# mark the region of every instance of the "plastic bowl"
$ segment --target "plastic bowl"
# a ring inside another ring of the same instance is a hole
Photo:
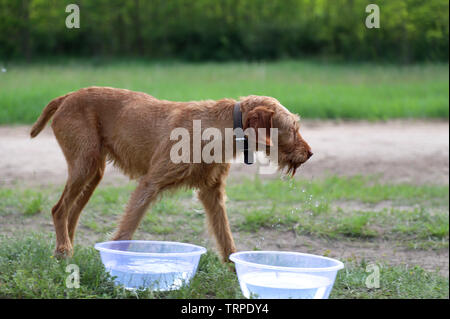
[[[160,241],[150,241],[128,240],[126,241],[110,241],[95,244],[95,248],[100,252],[101,259],[107,271],[113,276],[116,283],[122,285],[127,289],[148,288],[152,290],[165,291],[178,289],[182,286],[189,283],[196,272],[200,256],[206,252],[205,248],[200,246],[184,243]]]
[[[247,251],[230,254],[230,258],[235,264],[240,286],[243,294],[246,298],[285,299],[291,298],[296,299],[327,299],[333,286],[336,276],[338,270],[344,268],[343,263],[337,260],[331,258],[295,252],[259,251]]]

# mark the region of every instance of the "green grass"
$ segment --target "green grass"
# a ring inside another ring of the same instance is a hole
[[[348,178],[332,176],[321,180],[308,181],[302,180],[274,180],[244,179],[240,183],[230,185],[227,190],[228,197],[235,202],[243,201],[243,206],[232,207],[230,214],[240,211],[241,215],[237,224],[239,230],[253,232],[263,228],[284,231],[292,230],[299,234],[328,238],[376,238],[394,240],[407,246],[413,240],[416,246],[432,248],[437,248],[448,247],[449,225],[448,217],[449,197],[449,186],[397,184],[380,183],[375,177],[363,177],[357,176]]]
[[[370,214],[366,213],[360,215],[345,217],[340,220],[337,226],[336,232],[341,234],[345,236],[354,237],[358,237],[362,238],[367,237],[375,237],[377,234],[377,232],[369,228],[368,225],[369,221],[371,218]]]
[[[334,288],[329,298],[364,299],[385,299],[389,298],[398,299],[417,299],[422,298],[427,299],[444,298],[448,298],[449,292],[449,284],[448,279],[431,272],[428,272],[418,266],[410,267],[402,265],[393,267],[386,264],[370,264],[363,260],[359,261],[350,259],[346,262],[343,270],[338,272]],[[379,268],[379,287],[368,288],[366,282],[373,273],[373,265]]]
[[[227,194],[232,200],[241,201],[251,198],[254,200],[274,200],[287,203],[302,201],[301,202],[316,206],[316,211],[324,208],[320,205],[326,205],[326,201],[348,200],[356,200],[366,203],[376,203],[384,201],[393,201],[399,204],[415,204],[426,203],[432,205],[442,205],[448,208],[449,202],[449,192],[448,185],[426,185],[396,184],[380,183],[378,178],[374,176],[360,176],[346,177],[330,176],[323,179],[311,181],[306,181],[301,179],[279,180],[269,180],[263,181],[256,177],[253,179],[244,179],[239,183],[233,184],[227,188]],[[250,192],[251,196],[247,196]]]
[[[272,229],[282,232],[293,230],[298,234],[307,235],[331,239],[347,238],[366,239],[375,238],[393,240],[406,246],[413,240],[418,248],[420,243],[428,242],[428,248],[433,248],[431,243],[435,243],[435,248],[448,247],[449,226],[448,217],[448,211],[441,211],[433,212],[425,209],[422,211],[417,209],[413,210],[384,209],[380,211],[369,211],[332,209],[319,215],[315,214],[308,210],[294,209],[284,206],[277,210],[252,208],[243,213],[243,217],[237,227],[242,231],[255,232],[261,229]],[[411,215],[420,217],[411,220]]]
[[[238,298],[242,296],[239,289],[236,276],[229,270],[229,266],[222,264],[216,255],[210,252],[201,259],[197,274],[190,286],[177,291],[156,293],[148,290],[142,290],[135,293],[114,285],[112,279],[105,271],[98,254],[92,247],[85,247],[79,246],[75,248],[76,252],[72,258],[65,260],[58,260],[52,257],[54,242],[54,237],[35,234],[20,238],[12,238],[0,237],[0,244],[0,298],[137,298],[204,298],[208,297],[223,298]],[[80,288],[68,288],[65,283],[70,273],[65,270],[70,263],[78,266],[80,271]]]
[[[232,230],[236,238],[270,233],[278,238],[292,238],[292,234],[307,236],[308,240],[350,242],[354,245],[385,242],[400,250],[448,250],[449,234],[449,186],[427,185],[389,184],[380,182],[376,177],[331,177],[315,180],[274,180],[246,179],[235,182],[231,181],[227,187],[228,200],[227,207]],[[51,208],[58,199],[63,187],[30,188],[26,187],[0,188],[0,214],[2,221],[0,236],[0,298],[233,298],[242,298],[235,275],[227,265],[223,265],[212,251],[202,257],[197,275],[190,287],[167,293],[154,293],[150,291],[140,291],[135,294],[114,286],[104,270],[97,252],[91,247],[94,242],[109,239],[135,185],[131,184],[121,186],[102,186],[97,189],[82,215],[78,229],[76,253],[71,260],[58,261],[51,257],[54,247],[54,238],[51,222]],[[345,261],[346,268],[339,273],[331,298],[448,298],[448,279],[413,265],[390,265],[381,255],[370,257],[380,268],[381,280],[379,289],[370,289],[365,286],[367,262],[356,257]],[[193,191],[181,191],[165,196],[147,213],[138,230],[136,238],[181,241],[206,246],[205,215],[201,204],[193,199]],[[66,265],[76,263],[81,269],[81,289],[69,289],[65,287]],[[34,234],[37,226],[41,235]]]
[[[19,210],[26,216],[31,216],[39,213],[43,211],[43,209],[47,207],[46,198],[47,200],[47,193],[42,191],[38,189],[24,189],[26,190],[0,188],[0,216],[10,214],[15,212]]]
[[[24,214],[29,216],[32,215],[39,213],[42,211],[43,203],[43,197],[42,193],[38,192],[26,191],[24,195],[24,198],[28,198],[25,201],[24,210]]]
[[[232,229],[242,232],[253,233],[263,229],[274,230],[282,232],[293,231],[298,234],[331,239],[341,238],[352,239],[385,239],[392,240],[405,247],[410,247],[412,242],[416,248],[438,249],[448,247],[449,227],[448,211],[449,205],[449,185],[428,185],[388,184],[379,182],[376,177],[331,177],[312,181],[302,180],[276,180],[244,179],[237,183],[231,183],[227,186],[228,210]],[[168,194],[155,204],[145,216],[139,228],[142,232],[154,235],[161,235],[165,239],[177,239],[178,234],[183,234],[184,238],[194,240],[204,233],[204,213],[202,205],[197,201],[192,201],[192,191],[180,191],[174,194]],[[121,187],[112,186],[98,187],[81,217],[80,224],[89,230],[106,235],[113,231],[135,185],[129,184]],[[41,189],[0,188],[0,216],[18,218],[25,215],[30,221],[46,219],[51,220],[50,213],[52,205],[56,203],[62,190],[60,186]]]
[[[53,236],[47,235],[30,234],[26,236],[14,237],[0,237],[0,298],[243,298],[237,278],[230,265],[222,264],[214,253],[209,252],[201,258],[197,272],[190,285],[176,291],[164,292],[153,292],[148,290],[128,291],[119,286],[115,286],[110,275],[106,273],[97,252],[91,247],[77,246],[73,257],[69,259],[60,261],[52,257],[54,242]],[[367,288],[366,283],[367,277],[371,274],[367,270],[367,264],[364,260],[360,261],[350,259],[345,261],[345,269],[339,272],[330,298],[448,298],[448,279],[432,272],[428,272],[419,267],[391,266],[384,264],[377,265],[380,270],[380,283],[379,288]],[[68,288],[66,284],[68,276],[73,272],[66,267],[72,264],[78,265],[80,273],[80,288]]]
[[[305,118],[340,118],[363,119],[411,118],[449,118],[449,71],[448,64],[428,64],[405,66],[370,64],[329,64],[311,61],[285,61],[265,63],[246,63],[240,62],[220,63],[147,62],[138,60],[100,61],[69,60],[65,62],[24,64],[10,64],[5,73],[0,73],[0,124],[23,123],[33,123],[41,112],[43,108],[51,99],[77,89],[93,85],[117,87],[146,92],[158,98],[182,101],[231,97],[235,98],[252,94],[274,96],[289,109]]]

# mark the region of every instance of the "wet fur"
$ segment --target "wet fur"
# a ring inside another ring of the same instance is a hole
[[[53,116],[52,129],[68,163],[68,179],[61,197],[51,211],[56,233],[56,256],[65,256],[72,254],[75,231],[81,212],[104,174],[106,161],[111,161],[132,179],[139,179],[138,186],[131,196],[113,240],[127,240],[131,239],[147,209],[165,191],[184,187],[197,189],[199,198],[205,209],[210,230],[215,237],[223,260],[228,260],[228,256],[236,250],[227,217],[225,205],[225,182],[231,165],[225,162],[221,163],[186,163],[174,164],[170,159],[170,150],[175,141],[170,140],[170,132],[177,127],[187,128],[192,138],[193,120],[201,120],[202,128],[215,127],[222,131],[233,126],[233,108],[237,101],[232,99],[212,100],[189,102],[175,102],[157,99],[145,93],[105,87],[89,87],[54,99],[46,107],[30,132],[31,137],[36,137]],[[279,129],[279,166],[291,174],[312,155],[310,148],[299,133],[298,116],[292,114],[273,97],[249,96],[240,99],[244,127],[264,128],[275,127]],[[270,135],[266,133],[265,139],[270,145]]]

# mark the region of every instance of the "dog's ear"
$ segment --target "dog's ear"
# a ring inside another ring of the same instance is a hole
[[[273,146],[270,136],[270,130],[272,127],[272,120],[274,113],[274,111],[264,106],[259,106],[248,112],[245,122],[244,126],[244,130],[250,127],[253,128],[256,135],[256,142],[270,146]],[[258,129],[264,129],[265,134],[262,136],[258,136]]]

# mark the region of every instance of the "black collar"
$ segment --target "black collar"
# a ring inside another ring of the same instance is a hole
[[[240,102],[237,102],[234,107],[233,112],[233,131],[237,128],[242,129],[242,131],[238,130],[235,134],[236,150],[244,150],[244,162],[249,165],[254,163],[253,156],[253,151],[249,149],[247,136],[244,135],[243,131],[242,117],[242,113],[240,107]]]

